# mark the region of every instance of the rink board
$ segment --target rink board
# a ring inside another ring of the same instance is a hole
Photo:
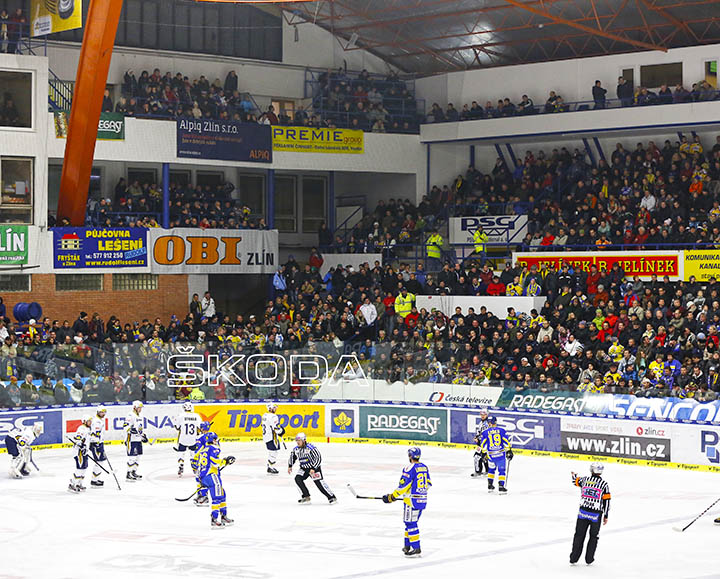
[[[521,454],[593,459],[631,464],[720,472],[720,424],[646,420],[632,418],[586,416],[517,410],[491,409],[499,425],[505,429],[515,452]],[[286,430],[285,439],[290,443],[297,432],[305,432],[309,440],[328,442],[349,442],[357,444],[409,444],[471,448],[479,419],[478,409],[439,406],[377,403],[308,403],[280,402],[277,414]],[[83,416],[94,413],[94,407],[68,407],[0,412],[0,452],[5,452],[4,436],[13,428],[28,426],[41,421],[44,431],[33,446],[38,449],[63,446],[67,436],[76,430]],[[265,403],[208,403],[195,404],[195,411],[213,424],[213,429],[223,440],[242,441],[261,440],[261,418],[266,409]],[[154,442],[174,442],[177,434],[174,423],[183,410],[180,403],[147,403],[142,412],[146,434]],[[108,405],[105,423],[105,440],[110,444],[121,443],[125,437],[122,423],[132,408],[128,405]]]

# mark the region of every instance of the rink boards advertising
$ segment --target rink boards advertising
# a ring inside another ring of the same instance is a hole
[[[43,424],[43,433],[37,439],[34,446],[56,445],[62,442],[63,432],[63,417],[65,410],[56,409],[58,410],[38,410],[16,411],[0,412],[0,449],[5,449],[5,438],[13,429],[18,428],[32,427],[34,423],[39,422]]]

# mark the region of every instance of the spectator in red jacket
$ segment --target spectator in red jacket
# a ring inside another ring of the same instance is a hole
[[[500,281],[498,276],[493,276],[492,280],[488,286],[487,293],[491,296],[501,296],[505,295],[506,290],[506,286]]]
[[[311,251],[308,263],[312,267],[310,268],[315,268],[319,271],[324,261],[323,257],[318,252],[317,248],[313,247]]]
[[[596,266],[592,265],[589,272],[587,279],[587,290],[588,294],[594,296],[598,291],[598,285],[600,281],[601,277]]]

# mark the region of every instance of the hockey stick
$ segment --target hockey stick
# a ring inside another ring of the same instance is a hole
[[[352,493],[355,498],[360,499],[380,500],[384,500],[382,496],[366,496],[358,495],[354,488],[348,482],[347,486],[348,490]]]
[[[185,498],[175,498],[176,501],[180,502],[184,502],[188,501],[194,497],[203,487],[198,487],[189,497]],[[222,471],[227,465],[225,465],[219,469],[218,473]]]
[[[119,484],[119,482],[116,476],[113,468],[110,462],[108,457],[106,455],[105,459],[108,463],[108,465],[110,468],[111,473],[113,477],[114,478],[118,488],[118,490],[122,490]]]
[[[720,497],[712,503],[712,504],[696,517],[689,523],[683,527],[675,526],[674,525],[673,530],[679,532],[683,532],[687,529],[710,510],[720,501]]]
[[[108,470],[103,467],[99,462],[94,459],[88,449],[87,456],[94,463],[107,474],[111,474]],[[74,446],[76,446],[74,442],[68,436],[67,439]]]
[[[33,451],[31,447],[30,449],[30,456],[29,461],[38,472],[40,471],[39,467],[37,466],[32,457]]]

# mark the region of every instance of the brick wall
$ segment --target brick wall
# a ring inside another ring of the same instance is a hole
[[[31,292],[9,292],[2,295],[9,317],[15,322],[11,312],[14,305],[19,302],[37,302],[43,307],[43,316],[61,320],[68,319],[71,323],[77,318],[80,311],[86,311],[90,316],[97,311],[106,322],[113,313],[124,323],[148,318],[152,321],[156,317],[160,317],[166,325],[172,313],[181,318],[187,313],[189,301],[187,275],[158,275],[158,290],[113,291],[112,274],[104,274],[103,291],[55,291],[55,274],[33,274],[31,278]]]

